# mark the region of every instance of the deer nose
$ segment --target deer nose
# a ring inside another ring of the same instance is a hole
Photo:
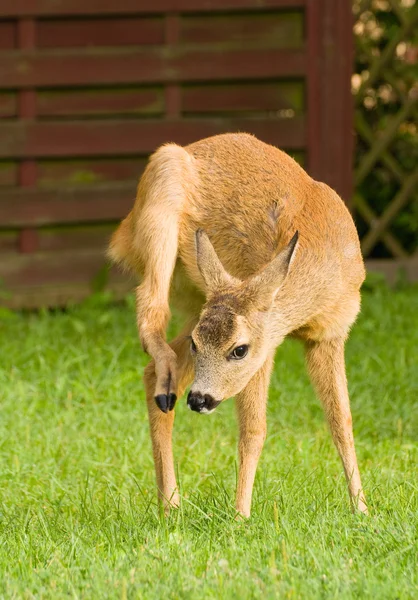
[[[187,403],[190,409],[196,412],[200,413],[207,414],[213,411],[221,402],[215,400],[211,395],[207,394],[201,394],[200,392],[196,392],[190,391],[188,395]]]

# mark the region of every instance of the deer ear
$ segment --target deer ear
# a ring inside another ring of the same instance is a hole
[[[217,255],[213,246],[204,230],[200,229],[197,230],[195,235],[196,241],[196,246],[197,264],[205,284],[208,291],[223,287],[234,282],[234,278],[229,275],[224,268]]]
[[[258,297],[265,301],[268,307],[283,283],[286,277],[296,250],[299,234],[297,230],[287,246],[276,255],[266,266],[262,271],[250,279],[248,283]]]

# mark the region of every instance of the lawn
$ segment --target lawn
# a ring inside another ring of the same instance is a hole
[[[141,374],[147,360],[137,341],[132,297],[115,307],[99,297],[67,311],[16,315],[3,310],[0,314],[1,363],[0,368],[0,598],[165,598],[339,598],[418,598],[418,289],[410,287],[391,292],[381,285],[363,293],[363,310],[347,345],[347,364],[358,458],[371,513],[370,517],[350,514],[343,473],[320,408],[305,374],[302,347],[289,340],[278,350],[268,409],[269,432],[256,479],[251,520],[243,522],[234,521],[237,431],[232,400],[225,403],[210,418],[187,411],[184,398],[178,402],[175,435],[175,455],[183,500],[182,507],[167,519],[160,515],[155,499],[154,476]]]

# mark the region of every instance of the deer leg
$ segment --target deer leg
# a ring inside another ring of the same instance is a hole
[[[367,513],[367,508],[362,488],[355,450],[352,425],[352,421],[345,369],[344,352],[344,339],[335,339],[327,341],[315,342],[310,341],[306,342],[307,367],[313,384],[323,405],[330,428],[333,440],[341,458],[347,481],[350,498],[353,509],[357,508],[360,512]]]
[[[154,461],[158,493],[160,499],[167,510],[172,506],[178,506],[179,498],[174,467],[172,445],[172,432],[174,421],[174,403],[167,412],[162,412],[155,402],[154,392],[157,379],[154,359],[147,366],[144,373],[144,382],[145,386]],[[175,353],[177,369],[176,378],[178,386],[176,390],[180,397],[193,379],[193,364],[190,352],[190,341],[188,337],[193,327],[187,327],[178,337],[169,344],[171,350]]]
[[[154,399],[160,410],[166,413],[173,408],[177,398],[176,392],[177,386],[177,355],[170,345],[166,341],[165,332],[170,314],[169,307],[163,293],[161,282],[157,277],[155,281],[147,274],[143,282],[136,290],[137,308],[137,322],[140,340],[144,349],[153,359],[154,390],[153,391]]]
[[[236,396],[236,404],[239,426],[239,469],[236,499],[236,510],[246,517],[250,517],[252,492],[257,466],[266,436],[266,409],[268,388],[274,356],[270,356],[261,368],[253,377],[244,389]]]

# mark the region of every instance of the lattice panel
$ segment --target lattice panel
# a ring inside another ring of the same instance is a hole
[[[361,237],[363,253],[367,257],[405,259],[417,253],[418,245],[418,51],[418,3],[414,0],[354,0],[354,11],[356,19],[354,28],[356,48],[356,73],[353,77],[353,89],[355,96],[355,125],[358,139],[357,143],[355,181],[355,214]]]

